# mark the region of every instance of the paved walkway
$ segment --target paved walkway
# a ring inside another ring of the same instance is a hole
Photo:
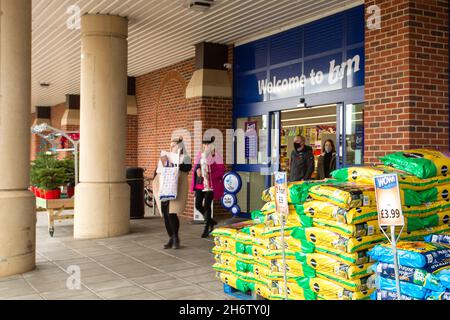
[[[216,278],[212,268],[213,258],[211,251],[213,244],[212,239],[206,240],[200,238],[203,226],[199,225],[192,225],[186,221],[182,222],[181,231],[182,250],[163,250],[162,246],[167,240],[162,220],[158,218],[150,218],[131,222],[131,234],[124,237],[104,240],[90,240],[74,241],[73,236],[73,221],[56,223],[55,239],[49,237],[46,224],[46,214],[39,213],[37,232],[37,268],[33,272],[0,280],[0,299],[19,300],[25,299],[64,300],[206,300],[231,299],[223,293],[222,286]],[[67,281],[70,276],[67,269],[72,266],[81,270],[81,289],[71,290],[67,288]]]

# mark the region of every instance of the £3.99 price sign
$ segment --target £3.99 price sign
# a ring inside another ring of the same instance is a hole
[[[386,175],[375,176],[375,189],[380,227],[391,226],[404,226],[404,216],[403,216],[398,178],[397,174],[386,174]]]
[[[276,210],[280,217],[284,217],[285,220],[289,214],[289,208],[287,192],[288,192],[287,181],[287,174],[284,172],[276,172],[275,175],[276,202]]]

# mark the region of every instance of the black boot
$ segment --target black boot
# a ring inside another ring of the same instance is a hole
[[[212,219],[212,223],[211,221],[209,232],[212,233],[214,230],[215,226],[219,225],[218,224],[217,221],[213,220]]]
[[[180,249],[180,241],[178,235],[175,235],[173,238],[173,244],[172,248],[176,250]]]
[[[207,223],[205,226],[204,233],[203,231],[202,238],[208,238],[210,233],[210,223]]]
[[[174,243],[174,237],[171,237],[169,241],[165,246],[164,244],[164,249],[171,249],[173,247]]]

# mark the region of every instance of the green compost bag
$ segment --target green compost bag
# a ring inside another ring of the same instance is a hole
[[[449,224],[450,222],[450,211],[443,211],[445,212],[440,212],[436,214],[431,215],[427,217],[412,217],[410,216],[405,218],[406,231],[409,232],[420,230],[428,228],[436,227]]]
[[[313,253],[319,253],[330,256],[331,258],[336,259],[341,261],[345,264],[351,264],[360,265],[372,262],[368,254],[368,250],[362,250],[357,252],[351,253],[346,253],[326,246],[318,245],[312,242],[303,239],[301,234],[302,232],[300,227],[299,230],[294,231],[288,239],[287,241],[290,245],[295,246],[299,248],[298,252],[306,254]],[[295,244],[291,243],[295,241]]]
[[[450,194],[450,184],[445,184],[443,185],[439,185],[436,187],[426,190],[419,192],[419,196],[420,196],[423,203],[427,203],[432,202],[446,200],[450,199],[449,192]]]
[[[449,154],[445,154],[435,150],[415,149],[416,150],[411,150],[399,152],[385,156],[381,160],[385,165],[394,167],[414,175],[422,179],[432,178],[438,176],[447,176],[450,165],[450,158]]]
[[[392,167],[380,165],[375,167],[352,167],[339,169],[332,172],[332,175],[336,180],[344,182],[353,182],[366,185],[374,185],[374,177],[379,175],[391,173],[396,173],[399,178],[399,184],[402,189],[410,189],[419,191],[429,189],[436,186],[438,183],[438,178],[434,177],[429,179],[421,179],[404,171]]]
[[[331,179],[327,179],[329,180],[319,181],[305,181],[304,183],[298,184],[293,185],[289,187],[289,191],[290,199],[292,204],[302,204],[309,200],[311,200],[309,194],[310,189],[316,186],[328,184],[327,185],[341,184],[337,180]]]
[[[267,216],[268,215],[263,214],[260,210],[256,210],[251,213],[252,220],[259,224],[265,223]]]

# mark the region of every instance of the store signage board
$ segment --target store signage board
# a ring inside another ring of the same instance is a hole
[[[385,174],[385,175],[374,176],[374,182],[377,205],[379,224],[380,229],[392,244],[392,250],[395,273],[397,295],[397,299],[401,301],[401,294],[399,270],[399,263],[397,251],[397,243],[403,230],[405,223],[402,208],[398,175],[396,174]],[[384,230],[383,227],[390,227],[391,235],[389,237]],[[396,231],[396,227],[402,227],[397,239]]]
[[[231,173],[227,173],[224,177],[224,186],[226,193],[235,194],[239,193],[242,187],[242,180],[240,176],[236,173],[234,172],[229,172]]]
[[[252,121],[250,122],[246,122],[245,125],[245,151],[246,159],[257,159],[258,155],[258,140],[257,127],[257,123],[256,121]]]
[[[282,221],[288,217],[289,213],[288,195],[287,194],[288,190],[287,183],[287,172],[276,172],[275,175],[276,202],[276,210],[279,216],[281,221]]]
[[[404,226],[405,223],[402,209],[398,176],[395,174],[386,174],[386,175],[375,176],[375,189],[377,204],[379,223],[380,227],[393,226]]]
[[[281,231],[282,253],[283,268],[284,282],[284,287],[285,299],[288,300],[287,275],[285,238],[285,222],[289,214],[288,193],[287,176],[287,172],[276,172],[274,175],[276,194],[275,198],[276,206],[276,212],[278,213],[281,224]]]

